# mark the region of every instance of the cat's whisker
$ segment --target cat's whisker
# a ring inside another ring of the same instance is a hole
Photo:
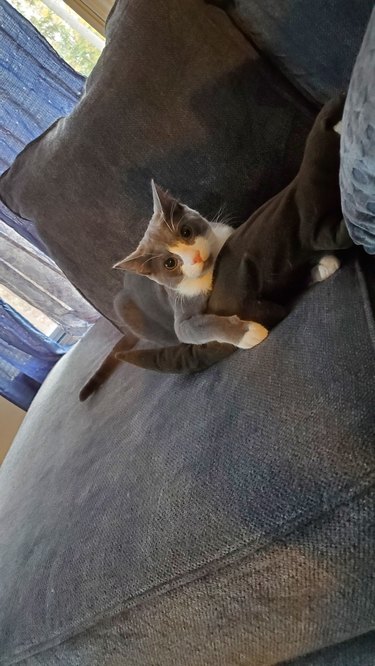
[[[184,294],[177,292],[176,304],[182,306],[182,305],[184,298]]]
[[[210,221],[212,223],[217,223],[224,212],[225,206],[225,204],[222,204],[216,213]]]
[[[163,256],[164,254],[165,253],[161,253],[159,254],[150,256],[146,261],[150,261],[150,260],[158,258]]]
[[[171,227],[168,223],[164,214],[162,218],[163,220],[163,221],[167,227],[169,231],[173,234],[174,232],[172,227],[171,229]]]
[[[220,213],[221,215],[222,209],[223,211],[224,204],[221,204],[218,209],[213,215],[213,218],[216,218]]]
[[[185,212],[182,216],[179,221],[180,226],[182,222],[188,215],[188,212]]]
[[[229,223],[236,221],[240,221],[235,217],[237,216],[226,214],[228,215],[217,215],[214,219],[210,220],[211,225],[212,224],[231,224]]]
[[[161,254],[155,255],[153,255],[147,259],[142,263],[142,267],[143,269],[144,265],[150,261],[151,261],[160,257],[164,256],[162,252]]]
[[[219,218],[214,221],[211,221],[211,223],[214,223],[219,224],[217,223],[229,225],[233,222],[239,221],[237,217],[233,215],[228,214]]]
[[[215,217],[215,222],[217,223],[221,223],[225,217],[224,212],[225,214],[225,210],[224,206],[222,206]]]
[[[173,220],[173,217],[176,206],[176,202],[174,201],[172,204],[171,210],[170,213],[170,221],[174,234],[176,230],[175,227]]]

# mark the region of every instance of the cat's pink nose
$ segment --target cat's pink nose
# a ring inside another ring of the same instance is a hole
[[[199,263],[203,263],[203,260],[199,251],[200,250],[197,250],[194,255],[193,260],[193,265]]]

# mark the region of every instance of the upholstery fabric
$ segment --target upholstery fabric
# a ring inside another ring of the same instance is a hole
[[[122,366],[96,397],[84,404],[78,402],[78,390],[119,335],[107,322],[101,323],[51,371],[34,402],[0,472],[0,518],[2,602],[0,608],[2,663],[49,664],[168,666],[233,666],[239,662],[267,666],[375,630],[374,537],[374,446],[373,384],[375,371],[374,324],[361,271],[351,262],[330,280],[309,291],[291,315],[274,330],[266,344],[251,352],[240,352],[202,374],[186,377],[167,376]]]
[[[340,176],[342,192],[342,205],[345,219],[351,236],[355,243],[362,245],[369,254],[375,255],[375,10],[374,10],[359,54],[355,66],[349,89],[347,101],[344,113],[341,152],[341,172]]]
[[[114,319],[112,301],[121,284],[120,272],[110,270],[113,264],[136,246],[152,212],[151,177],[184,201],[204,214],[215,216],[221,205],[238,223],[291,180],[298,168],[306,136],[314,116],[314,109],[281,75],[260,56],[223,11],[200,0],[167,0],[162,3],[134,0],[119,0],[108,22],[107,45],[87,83],[85,95],[73,112],[25,150],[0,181],[0,194],[9,208],[36,223],[40,235],[58,264],[73,283],[101,313]]]
[[[323,0],[315,0],[309,3],[305,0],[290,0],[279,2],[272,0],[222,0],[221,5],[226,7],[234,21],[243,31],[278,67],[303,93],[322,104],[333,95],[345,91],[349,83],[352,67],[363,38],[364,30],[373,9],[373,0],[358,0],[341,3]]]
[[[120,335],[110,323],[101,320],[84,339],[55,366],[37,396],[0,471],[0,664],[30,666],[245,666],[369,666],[375,628],[374,537],[374,414],[375,334],[374,317],[359,260],[354,257],[337,275],[310,290],[262,346],[249,352],[240,351],[203,374],[185,377],[165,376],[122,365],[97,396],[83,404],[78,401],[78,391]],[[179,2],[119,1],[108,24],[109,45],[89,83],[89,92],[71,116],[29,148],[1,182],[2,195],[36,218],[41,232],[77,285],[111,314],[107,302],[116,285],[107,272],[107,264],[130,247],[140,232],[140,221],[149,215],[148,180],[151,175],[203,212],[225,200],[240,218],[289,180],[312,117],[311,109],[264,63],[221,9],[194,0]],[[32,167],[40,162],[43,177],[62,205],[60,218],[43,216],[52,204]],[[336,4],[350,21],[352,3]],[[80,160],[96,169],[80,170]],[[84,193],[85,209],[77,207]],[[341,58],[353,57],[341,48]],[[101,189],[93,175],[98,169]],[[319,29],[323,43],[328,32]]]

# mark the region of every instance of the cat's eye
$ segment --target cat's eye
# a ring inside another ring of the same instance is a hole
[[[192,228],[186,225],[183,225],[181,228],[180,233],[181,237],[185,239],[188,239],[192,237],[193,233]]]
[[[167,270],[171,270],[170,271],[175,269],[177,265],[177,260],[172,257],[168,257],[164,262],[164,266]]]

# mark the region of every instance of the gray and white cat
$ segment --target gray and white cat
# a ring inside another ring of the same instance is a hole
[[[121,361],[116,357],[119,352],[129,350],[141,340],[158,345],[172,345],[182,342],[201,344],[213,341],[231,344],[243,349],[250,349],[264,340],[268,334],[267,329],[255,322],[243,321],[237,316],[225,317],[205,313],[207,302],[212,288],[213,272],[216,259],[223,245],[234,229],[227,225],[208,221],[197,212],[177,201],[152,181],[153,214],[143,237],[135,251],[113,266],[127,272],[123,289],[116,297],[114,305],[118,317],[124,324],[127,331],[104,361],[98,370],[80,392],[80,401],[84,400],[102,385]],[[151,280],[146,287],[144,276]]]
[[[135,251],[113,267],[146,276],[167,291],[174,315],[174,331],[179,341],[194,344],[202,344],[213,341],[231,344],[244,349],[249,349],[261,342],[267,335],[267,329],[255,322],[242,321],[237,317],[226,317],[205,314],[207,300],[212,288],[214,264],[221,248],[232,232],[233,228],[221,223],[210,223],[197,212],[175,200],[152,181],[154,212],[143,238]],[[153,331],[147,331],[143,329],[136,332],[142,337],[158,342]]]
[[[80,393],[80,400],[84,400],[103,384],[120,362],[118,354],[133,348],[140,340],[163,346],[175,345],[180,342],[198,345],[213,342],[226,343],[242,349],[250,349],[265,340],[269,331],[258,322],[241,320],[238,316],[222,316],[206,313],[208,299],[211,293],[215,261],[222,247],[233,231],[228,225],[208,221],[197,212],[179,202],[159,187],[152,180],[153,214],[143,237],[135,251],[113,267],[127,272],[123,289],[116,298],[114,305],[119,318],[124,322],[127,331]],[[312,271],[312,282],[328,278],[340,265],[335,256],[325,256]],[[144,277],[149,278],[145,284]]]

